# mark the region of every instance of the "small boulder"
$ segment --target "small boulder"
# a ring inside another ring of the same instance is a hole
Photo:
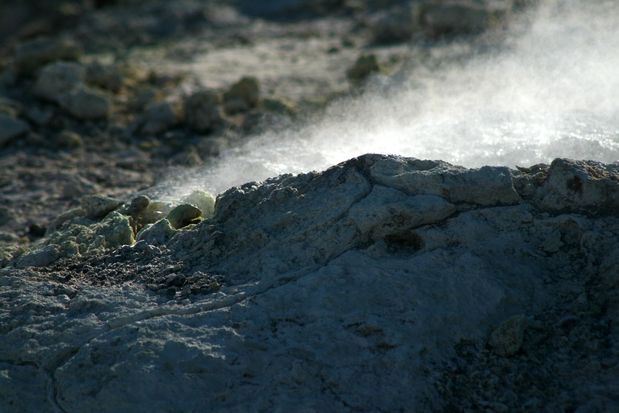
[[[361,55],[351,67],[347,70],[346,75],[350,83],[354,86],[358,86],[362,84],[370,75],[381,72],[381,69],[377,58],[373,53],[368,55]]]
[[[534,199],[535,205],[544,210],[554,212],[575,212],[587,214],[615,214],[619,207],[619,164],[605,164],[594,161],[580,161],[565,159],[555,159],[550,166],[542,185],[536,189]]]
[[[193,205],[189,204],[181,204],[172,209],[166,217],[170,224],[174,229],[179,229],[191,224],[195,224],[200,222],[202,217],[202,211],[197,207]]]
[[[117,212],[112,212],[99,224],[96,227],[95,237],[99,237],[104,240],[102,248],[113,249],[125,245],[131,245],[135,243],[135,240],[133,230],[130,224],[129,218]]]
[[[491,333],[488,344],[497,355],[505,357],[514,355],[521,349],[524,339],[524,335],[527,325],[527,320],[525,316],[521,315],[517,315],[504,321]]]
[[[94,120],[108,117],[110,110],[110,101],[106,96],[94,90],[84,87],[79,87],[62,96],[59,103],[67,111],[76,118],[86,120]]]
[[[127,212],[131,215],[139,214],[143,211],[149,206],[150,202],[150,198],[145,195],[139,195],[132,200],[128,208]]]
[[[17,47],[15,55],[14,64],[15,70],[18,75],[31,75],[40,67],[47,63],[59,60],[75,60],[81,55],[81,48],[73,40],[65,38],[61,39],[42,38],[39,38],[23,43]]]
[[[39,248],[32,250],[18,258],[16,264],[18,268],[35,267],[41,267],[46,266],[52,263],[58,259],[61,255],[60,251],[56,245],[46,245]]]
[[[80,205],[86,217],[93,219],[101,218],[122,205],[122,201],[117,199],[98,195],[88,195],[81,198]]]
[[[186,98],[184,104],[185,119],[187,126],[199,132],[207,132],[212,130],[222,123],[222,119],[218,105],[218,98],[214,93],[207,91],[199,91]]]
[[[24,134],[29,131],[29,126],[24,122],[12,116],[5,114],[0,113],[0,148],[11,140]]]
[[[141,131],[146,134],[157,134],[165,131],[177,124],[178,120],[177,112],[171,103],[165,101],[163,102],[157,102],[152,104],[147,107],[145,113],[143,114],[142,121]]]
[[[80,64],[73,62],[55,62],[47,65],[41,70],[34,87],[34,94],[44,99],[58,103],[66,93],[82,85],[84,78],[85,70]]]
[[[116,93],[124,86],[124,78],[122,70],[117,65],[111,64],[103,64],[99,62],[93,62],[86,67],[86,82],[90,85]]]
[[[257,106],[260,96],[260,89],[258,80],[254,77],[244,77],[234,84],[224,93],[223,98],[224,108],[227,114],[234,114],[244,112]]]
[[[166,243],[177,231],[171,226],[170,222],[166,219],[162,219],[154,224],[150,224],[145,227],[137,235],[137,241],[144,241],[149,244],[156,245],[160,245]]]

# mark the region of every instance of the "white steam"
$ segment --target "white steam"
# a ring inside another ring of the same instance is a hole
[[[548,162],[557,157],[565,157],[613,162],[619,159],[619,1],[555,0],[543,2],[529,21],[523,33],[510,33],[499,50],[469,50],[464,58],[450,59],[428,57],[424,62],[412,62],[408,71],[371,88],[360,97],[343,100],[332,105],[323,118],[292,130],[267,133],[252,139],[245,145],[225,153],[216,163],[185,184],[179,192],[188,192],[191,186],[198,186],[217,193],[231,186],[280,174],[318,170],[365,153],[382,153],[442,160],[470,167],[489,164],[514,166]]]

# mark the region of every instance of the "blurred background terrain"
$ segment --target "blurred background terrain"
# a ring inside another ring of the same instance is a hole
[[[524,7],[524,1],[466,1],[334,0],[279,0],[259,2],[243,0],[181,0],[177,1],[89,0],[27,0],[0,4],[0,229],[9,243],[28,243],[43,235],[53,218],[78,203],[82,195],[97,193],[122,197],[150,186],[180,169],[205,167],[225,149],[238,146],[251,135],[284,128],[315,116],[335,100],[360,93],[367,79],[394,76],[412,60],[423,61],[425,56],[444,54],[446,59],[458,59],[468,44],[491,44],[504,31],[510,16]],[[484,37],[488,29],[495,34]]]

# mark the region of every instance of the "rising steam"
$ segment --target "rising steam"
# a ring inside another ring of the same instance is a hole
[[[266,133],[251,140],[243,146],[229,151],[190,182],[185,182],[179,192],[188,192],[192,186],[219,192],[231,186],[280,174],[322,169],[346,159],[366,153],[383,153],[442,160],[470,167],[489,164],[514,166],[548,162],[557,156],[613,162],[619,158],[619,5],[616,1],[552,0],[545,2],[503,39],[500,48],[470,48],[464,58],[450,59],[429,57],[419,62],[412,62],[408,70],[381,82],[377,81],[360,97],[347,99],[334,103],[322,118],[290,130]],[[453,45],[454,50],[467,45]],[[178,182],[173,185],[179,194]]]

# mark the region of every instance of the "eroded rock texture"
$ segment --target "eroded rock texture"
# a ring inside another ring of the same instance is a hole
[[[213,217],[176,233],[165,245],[150,245],[145,240],[103,255],[79,257],[36,269],[5,268],[0,274],[1,311],[0,316],[0,411],[122,412],[183,411],[564,411],[611,411],[618,406],[619,368],[617,337],[619,262],[619,166],[564,160],[517,171],[499,166],[470,170],[440,162],[368,154],[319,173],[279,177],[230,189],[218,198]]]

